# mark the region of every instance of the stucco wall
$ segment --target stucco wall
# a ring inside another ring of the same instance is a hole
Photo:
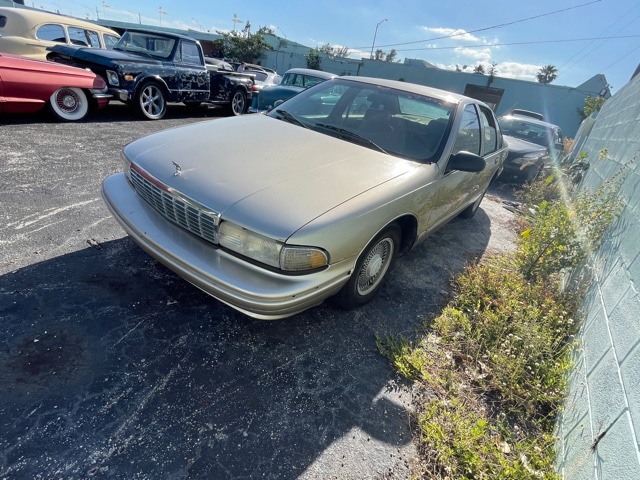
[[[624,206],[623,212],[606,236],[604,243],[592,261],[597,276],[584,304],[586,319],[579,336],[580,346],[574,353],[575,368],[571,376],[571,385],[564,412],[558,424],[559,445],[557,466],[565,479],[640,479],[640,451],[638,441],[640,433],[640,174],[637,161],[640,154],[640,75],[609,99],[602,109],[582,150],[589,154],[590,166],[582,185],[592,190],[621,170],[625,176],[620,193]]]

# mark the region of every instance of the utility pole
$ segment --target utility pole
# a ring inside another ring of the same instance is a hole
[[[236,29],[236,24],[239,23],[243,23],[244,21],[237,18],[237,13],[236,15],[234,12],[232,22],[233,20],[234,26],[233,30],[235,33]]]

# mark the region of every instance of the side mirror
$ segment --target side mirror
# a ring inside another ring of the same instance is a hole
[[[273,108],[277,108],[279,106],[283,103],[284,103],[284,100],[280,99],[274,102]]]
[[[486,162],[483,157],[473,153],[465,151],[461,151],[450,156],[447,166],[447,170],[456,170],[468,172],[481,172],[486,166]]]

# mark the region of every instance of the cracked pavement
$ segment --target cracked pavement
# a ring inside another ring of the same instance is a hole
[[[218,109],[203,110],[194,118],[183,106],[172,106],[164,120],[153,122],[137,120],[126,106],[116,103],[82,123],[54,123],[46,115],[0,118],[3,180],[0,189],[0,479],[92,478],[167,479],[406,478],[418,452],[411,439],[411,389],[401,382],[376,347],[376,334],[414,336],[417,328],[438,311],[447,292],[451,275],[461,270],[469,259],[512,248],[511,214],[489,195],[474,219],[453,221],[399,261],[379,296],[361,309],[346,312],[325,304],[284,320],[267,322],[250,319],[199,291],[151,258],[129,240],[109,214],[100,197],[100,181],[121,168],[119,152],[127,142],[158,130],[219,116]]]

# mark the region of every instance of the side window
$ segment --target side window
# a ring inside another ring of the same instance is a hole
[[[103,35],[104,47],[108,49],[113,49],[119,38],[113,35],[105,34]]]
[[[36,34],[36,38],[41,40],[52,41],[62,43],[66,43],[66,38],[64,30],[62,26],[57,24],[44,24],[37,29]]]
[[[473,105],[469,105],[464,109],[458,132],[456,134],[456,138],[452,153],[454,154],[462,151],[466,151],[477,154],[480,154],[480,125],[478,116]]]
[[[185,64],[196,65],[200,65],[203,63],[200,56],[200,52],[196,44],[191,42],[183,41],[181,43],[181,63]]]
[[[94,31],[86,30],[82,28],[72,26],[67,28],[67,29],[71,43],[75,45],[88,46],[96,48],[100,47],[97,33]]]
[[[497,150],[497,130],[494,116],[484,107],[479,107],[480,115],[480,119],[483,133],[482,142],[482,156],[486,155]]]
[[[303,75],[298,74],[297,73],[290,84],[294,86],[304,87],[304,80]]]

